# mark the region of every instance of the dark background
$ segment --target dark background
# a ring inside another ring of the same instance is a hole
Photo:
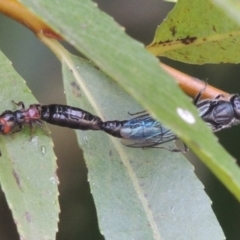
[[[58,158],[58,169],[61,212],[60,217],[59,232],[57,235],[57,240],[74,239],[100,240],[104,238],[100,235],[97,224],[96,212],[87,180],[87,172],[81,152],[77,145],[74,131],[62,128],[49,126],[52,132],[52,136],[55,144],[55,151]],[[46,104],[51,103],[65,103],[65,99],[61,77],[61,67],[55,56],[35,37],[33,33],[18,23],[4,16],[0,15],[0,48],[13,63],[13,65],[20,75],[26,80],[29,87],[39,102]],[[173,6],[173,4],[157,0],[98,0],[99,7],[104,11],[113,16],[116,21],[126,28],[126,32],[131,36],[148,45],[152,41],[156,27],[159,25]],[[205,186],[207,193],[213,202],[213,209],[226,235],[227,239],[231,240],[240,239],[240,205],[235,199],[215,177],[205,167],[200,161],[191,156],[191,160],[195,166],[196,173]],[[166,63],[188,74],[204,80],[208,80],[209,84],[213,85],[228,92],[240,92],[239,72],[240,66],[227,64],[197,66],[180,63],[165,59],[161,59]],[[0,239],[19,239],[16,228],[2,192],[0,192]],[[224,131],[218,135],[222,144],[236,159],[240,159],[240,126]]]

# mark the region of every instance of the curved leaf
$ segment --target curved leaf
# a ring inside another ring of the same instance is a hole
[[[157,119],[161,120],[161,122],[172,129],[204,162],[235,196],[240,201],[240,171],[235,162],[218,144],[216,139],[211,132],[199,117],[197,111],[192,105],[189,100],[177,87],[176,83],[159,66],[158,61],[145,50],[142,45],[127,36],[117,24],[108,16],[99,10],[91,1],[87,0],[80,2],[72,0],[60,2],[56,0],[51,1],[45,0],[21,0],[35,11],[38,15],[43,17],[45,21],[80,51],[93,61],[105,72],[115,80]],[[45,39],[45,43],[51,45],[50,40]],[[107,35],[108,41],[105,40]]]
[[[30,130],[27,126],[23,131],[6,136],[1,136],[0,141],[0,147],[2,154],[0,158],[0,180],[2,188],[5,193],[8,204],[12,212],[21,239],[54,239],[57,230],[58,214],[59,210],[58,201],[58,192],[57,187],[58,183],[58,179],[56,175],[56,158],[52,150],[53,144],[51,140],[42,129],[35,129],[32,139]],[[1,101],[0,112],[10,109],[17,109],[10,100],[21,101],[27,104],[37,102],[20,76],[15,72],[10,63],[0,51],[0,69]]]
[[[177,2],[173,10],[168,15],[166,19],[157,29],[153,42],[148,46],[148,50],[155,55],[168,57],[176,60],[193,64],[216,63],[240,63],[240,53],[238,50],[238,44],[236,44],[240,39],[240,29],[239,25],[218,8],[212,4],[210,0],[196,0],[192,1],[182,0]]]
[[[223,233],[210,206],[211,202],[204,192],[203,187],[193,172],[193,168],[185,158],[179,153],[174,153],[160,149],[131,149],[120,144],[119,140],[108,136],[104,132],[76,131],[79,143],[83,150],[89,173],[89,180],[96,205],[101,232],[108,239],[179,239],[179,235],[183,239],[224,239]],[[71,60],[70,66],[63,60],[63,70],[64,84],[67,102],[71,105],[94,111],[92,105],[96,107],[99,115],[105,119],[116,119],[121,120],[130,119],[128,111],[135,112],[143,109],[136,102],[90,63],[75,56],[69,56]],[[166,146],[174,147],[173,142]],[[77,75],[72,73],[76,71]]]

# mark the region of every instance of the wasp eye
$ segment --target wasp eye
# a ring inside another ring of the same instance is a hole
[[[235,115],[236,115],[237,119],[240,119],[240,97],[236,97],[233,102],[233,106]]]

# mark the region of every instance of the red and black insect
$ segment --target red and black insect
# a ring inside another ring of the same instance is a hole
[[[6,134],[10,134],[19,131],[23,128],[23,125],[28,125],[31,127],[36,124],[42,127],[42,121],[48,122],[48,123],[60,126],[66,127],[83,130],[100,130],[100,126],[102,122],[100,118],[90,113],[79,108],[71,107],[66,105],[62,105],[56,104],[46,105],[34,104],[30,105],[26,110],[23,102],[15,103],[16,105],[21,106],[21,109],[14,111],[7,110],[0,115],[0,133],[5,135]]]
[[[14,111],[7,110],[3,112],[0,116],[0,133],[4,135],[9,134],[20,131],[23,127],[23,125],[28,125],[32,128],[33,124],[42,125],[40,118],[39,110],[38,105],[32,105],[27,109],[26,110],[23,102],[16,103],[14,102],[17,105],[22,107],[21,109]]]

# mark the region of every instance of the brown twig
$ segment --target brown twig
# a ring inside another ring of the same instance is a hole
[[[160,63],[160,66],[170,74],[179,84],[179,85],[183,91],[187,94],[192,97],[195,97],[206,85],[206,83],[205,82],[198,79],[190,76],[171,67],[162,63]],[[207,85],[207,86],[202,95],[202,98],[214,98],[218,95],[222,94],[226,96],[230,95],[229,94],[225,92],[210,85]]]
[[[31,12],[20,3],[18,1],[14,0],[0,0],[0,12],[12,18],[21,23],[30,29],[36,34],[40,32],[49,37],[49,38],[62,39],[62,37],[56,33],[47,25],[40,19]]]

